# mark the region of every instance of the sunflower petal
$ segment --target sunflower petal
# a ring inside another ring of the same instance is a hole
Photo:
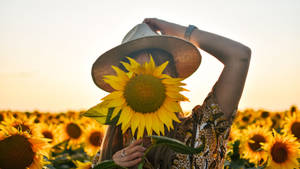
[[[119,68],[115,66],[112,66],[112,67],[115,71],[117,73],[118,77],[122,79],[122,81],[128,81],[129,79],[125,72],[123,71]]]
[[[156,68],[155,69],[153,73],[153,75],[157,77],[161,76],[162,73],[168,64],[170,62],[167,61],[165,62]]]
[[[106,96],[101,99],[102,100],[109,100],[120,99],[118,98],[123,97],[123,92],[121,91],[115,91]]]
[[[120,111],[121,109],[121,107],[115,107],[114,109],[110,120],[116,117]]]
[[[108,79],[102,79],[107,83],[113,88],[116,90],[123,90],[124,86],[122,83],[115,82],[114,80]]]
[[[172,119],[168,117],[170,116],[167,115],[168,112],[162,107],[156,112],[160,120],[165,124],[168,129],[169,130],[170,130],[170,126],[174,126],[172,124]]]
[[[137,128],[139,124],[139,120],[140,120],[137,115],[139,113],[134,113],[131,120],[131,127],[132,135],[134,135]]]
[[[178,101],[189,101],[189,99],[182,95],[182,94],[174,92],[168,92],[167,90],[166,94],[170,97]]]
[[[143,135],[145,127],[145,119],[143,114],[137,113],[139,117],[138,118],[140,119],[139,124],[137,136],[137,140],[138,139],[143,137]]]
[[[140,67],[141,65],[133,59],[129,57],[126,57],[129,61],[132,67]]]
[[[161,122],[157,117],[155,113],[151,113],[152,121],[152,127],[154,131],[157,135],[160,135],[160,127],[159,123],[161,123]]]
[[[124,98],[120,98],[118,99],[110,100],[108,104],[106,105],[109,107],[117,107],[121,106],[125,103],[125,99]]]
[[[148,135],[152,135],[152,115],[150,113],[146,113],[144,116],[145,118],[146,124],[145,122],[147,133]]]

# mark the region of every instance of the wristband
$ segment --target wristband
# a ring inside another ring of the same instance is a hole
[[[194,29],[197,29],[197,27],[193,25],[189,25],[186,29],[184,36],[184,40],[185,39],[189,41],[190,39],[190,37]]]

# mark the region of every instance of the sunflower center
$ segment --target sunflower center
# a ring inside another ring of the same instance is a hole
[[[1,123],[4,119],[4,117],[1,113],[0,115],[0,121]]]
[[[254,151],[261,151],[259,150],[261,147],[260,143],[262,143],[266,142],[265,138],[263,136],[256,134],[258,135],[254,135],[253,138],[252,136],[250,140],[255,141],[251,143],[249,141],[248,143],[249,147]]]
[[[267,111],[263,111],[261,115],[262,118],[266,118],[269,117],[270,113]]]
[[[40,123],[40,120],[36,118],[34,121],[34,123]]]
[[[89,140],[92,145],[97,147],[101,145],[102,139],[102,133],[98,131],[96,131],[92,133],[91,134],[89,138]]]
[[[150,75],[141,74],[131,79],[125,87],[124,96],[127,102],[127,103],[134,111],[143,113],[147,113],[154,112],[160,108],[160,107],[163,103],[166,97],[165,92],[165,87],[162,83],[160,79],[157,78]]]
[[[294,136],[298,138],[296,139],[300,139],[300,122],[294,122],[291,127],[291,131]]]
[[[51,139],[49,142],[50,144],[52,142],[53,136],[52,132],[48,131],[43,131],[42,133],[45,139],[46,138]]]
[[[271,155],[273,160],[277,163],[284,163],[288,158],[288,151],[286,145],[282,143],[278,142],[277,142],[272,146],[271,151]]]
[[[77,124],[71,123],[67,125],[66,130],[68,134],[71,138],[76,139],[80,137],[82,133],[81,129],[80,128]]]
[[[33,162],[35,153],[33,151],[31,143],[29,142],[27,138],[21,135],[13,135],[8,137],[1,141],[0,142],[0,168],[11,169],[23,169],[30,166]]]
[[[249,117],[248,116],[244,116],[242,119],[242,121],[247,122],[249,121]]]
[[[30,135],[31,133],[29,126],[24,124],[15,124],[13,127],[17,129],[22,131],[23,132],[27,132],[25,131],[29,132]]]

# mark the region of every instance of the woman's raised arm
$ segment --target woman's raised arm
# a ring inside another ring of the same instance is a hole
[[[230,118],[233,110],[237,108],[244,86],[249,66],[251,55],[251,50],[246,46],[240,43],[224,37],[211,33],[197,29],[195,29],[191,35],[190,40],[194,45],[216,57],[219,61],[223,63],[224,65],[223,71],[214,86],[215,96],[220,107],[225,114],[225,117]],[[183,38],[187,27],[154,18],[146,18],[143,22],[147,24],[154,30],[159,30],[163,34],[175,36]]]

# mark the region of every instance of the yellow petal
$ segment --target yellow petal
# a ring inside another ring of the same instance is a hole
[[[153,75],[157,77],[159,77],[162,73],[168,64],[169,63],[167,60],[166,62],[162,64],[156,68],[155,69],[153,72]]]
[[[167,79],[163,79],[162,82],[165,84],[169,84],[173,85],[171,84],[179,86],[185,85],[185,83],[180,82],[184,79],[180,78],[165,78]]]
[[[125,72],[118,68],[119,67],[113,66],[112,67],[115,71],[117,73],[118,77],[122,79],[122,81],[128,81],[129,79]]]
[[[139,125],[139,118],[137,118],[137,113],[134,113],[132,117],[131,126],[132,135],[134,135],[135,131],[136,130],[138,125]]]
[[[185,91],[189,91],[189,90],[182,87],[177,86],[173,85],[169,85],[166,87],[166,91],[169,92],[178,92]]]
[[[189,101],[189,99],[179,93],[173,92],[167,92],[169,91],[166,92],[167,96],[168,96],[172,98],[177,100],[178,101]]]
[[[140,67],[140,64],[133,59],[129,57],[126,57],[129,61],[131,65],[131,66],[136,67]]]
[[[168,130],[170,130],[170,126],[174,126],[172,124],[172,119],[166,114],[168,113],[162,106],[156,113],[160,120],[167,126]]]
[[[165,99],[165,103],[163,104],[168,111],[173,112],[182,112],[182,110],[178,102],[171,101],[170,99]],[[167,105],[169,106],[166,106]]]
[[[116,99],[108,101],[109,103],[106,105],[109,107],[117,107],[121,106],[125,103],[125,99],[123,98],[118,98],[120,99]]]
[[[152,113],[147,113],[143,116],[145,117],[146,124],[145,122],[147,133],[148,135],[152,135],[152,115],[151,117]]]
[[[118,116],[119,111],[120,113],[121,107],[115,107],[114,109],[110,120],[116,117],[117,114]]]
[[[169,112],[168,111],[167,116],[169,116],[169,118],[179,123],[181,123],[181,122],[178,118],[176,114],[173,112]]]
[[[140,118],[139,124],[137,136],[137,140],[138,139],[143,137],[144,130],[145,128],[145,119],[143,114],[139,113],[137,113],[138,115],[139,120]]]
[[[131,117],[132,117],[132,113],[129,109],[129,111],[125,111],[127,112],[124,114],[126,117],[127,118],[123,121],[121,129],[123,134],[124,133],[125,133],[128,128],[129,128],[131,120],[132,120]]]
[[[130,64],[125,62],[121,62],[122,65],[130,72],[135,72],[136,71],[136,67],[132,65],[130,65]]]
[[[107,100],[120,99],[118,98],[123,97],[123,92],[121,91],[115,91],[106,96],[101,99],[102,100]]]
[[[117,124],[118,126],[121,122],[123,124],[124,122],[124,124],[128,123],[131,119],[132,115],[132,113],[130,109],[131,108],[128,108],[127,106],[123,108],[121,113],[120,116],[119,120]]]
[[[122,83],[115,82],[114,80],[106,79],[102,79],[107,83],[113,88],[116,90],[123,90],[124,88],[124,84]]]
[[[155,63],[151,54],[149,54],[150,56],[149,68],[151,72],[152,73],[155,67]]]
[[[160,135],[160,124],[158,123],[162,123],[161,122],[157,117],[155,113],[151,113],[152,121],[152,127],[154,131],[157,135]]]

